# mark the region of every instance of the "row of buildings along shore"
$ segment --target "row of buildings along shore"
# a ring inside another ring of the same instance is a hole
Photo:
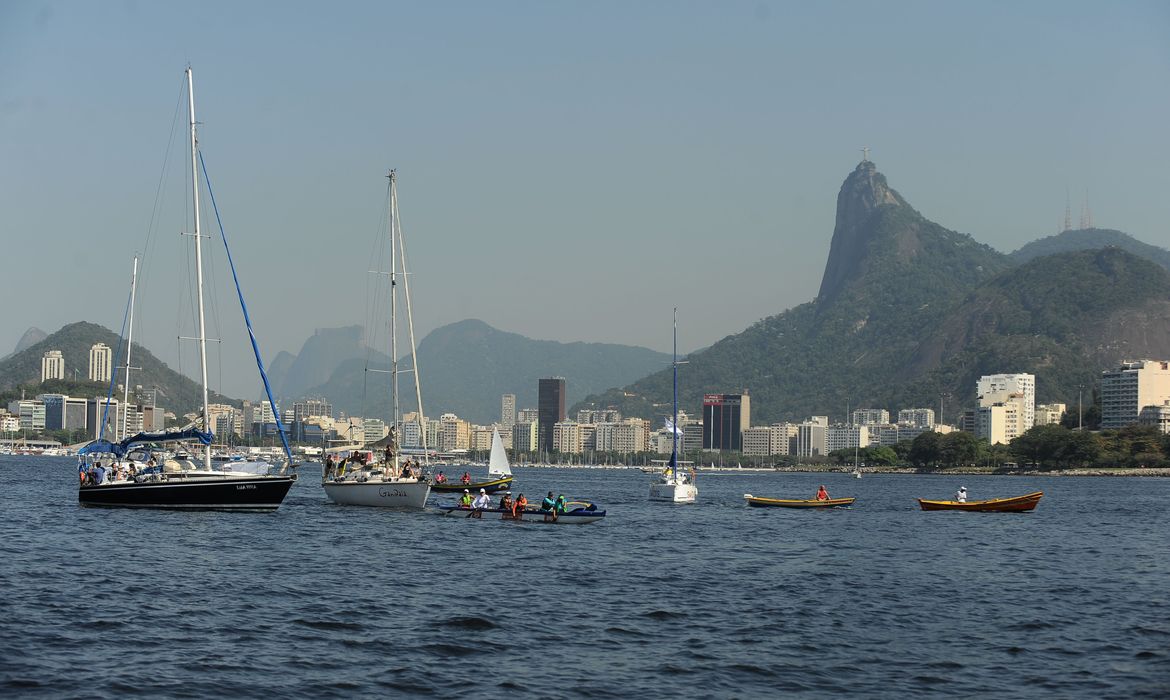
[[[750,392],[704,395],[701,417],[680,410],[674,430],[682,450],[739,452],[746,456],[820,457],[836,450],[896,444],[929,432],[967,431],[994,444],[1006,444],[1034,426],[1061,422],[1066,404],[1035,404],[1036,382],[1032,373],[984,375],[975,384],[976,408],[962,412],[953,426],[939,422],[932,407],[899,409],[894,420],[887,409],[861,408],[851,411],[846,422],[830,423],[828,416],[816,415],[800,421],[752,426]],[[670,454],[673,435],[669,420],[660,427],[645,419],[623,416],[613,408],[580,410],[571,420],[566,411],[566,381],[562,376],[538,380],[538,407],[517,409],[515,394],[503,394],[499,421],[489,425],[477,425],[448,412],[435,419],[408,412],[402,419],[397,438],[402,447],[417,448],[426,447],[445,453],[489,450],[493,431],[499,431],[506,447],[518,454],[582,454],[596,452]],[[6,411],[0,407],[0,432],[85,429],[92,438],[117,439],[143,431],[160,430],[176,417],[156,405],[156,393],[137,387],[127,404],[103,397],[81,398],[52,393],[10,402]],[[383,419],[336,415],[325,399],[302,399],[283,411],[266,400],[242,405],[210,404],[207,424],[222,442],[230,436],[275,437],[277,414],[294,440],[321,445],[339,441],[372,443],[388,435],[390,427]],[[1101,374],[1101,428],[1149,425],[1170,433],[1170,364],[1165,360],[1127,361]],[[90,348],[90,380],[109,382],[112,370],[111,348],[99,343]],[[64,364],[60,351],[48,350],[42,361],[42,381],[63,378]]]

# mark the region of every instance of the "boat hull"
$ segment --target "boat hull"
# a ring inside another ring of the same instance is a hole
[[[649,500],[659,502],[684,503],[694,503],[697,499],[697,486],[692,483],[676,483],[672,481],[668,482],[652,483],[650,487]]]
[[[165,479],[147,482],[118,482],[94,486],[79,486],[78,503],[85,506],[169,509],[211,510],[273,511],[279,507],[295,480],[294,476],[211,476],[181,477],[170,475]]]
[[[936,501],[924,499],[918,499],[921,509],[925,511],[950,510],[978,512],[1028,512],[1035,508],[1043,495],[1043,492],[1035,492],[1021,496],[1004,498],[962,502],[954,501]]]
[[[851,507],[856,499],[852,497],[823,500],[809,499],[779,499],[753,496],[745,493],[744,497],[748,505],[752,507],[773,507],[807,509],[842,508]]]
[[[340,505],[352,505],[417,510],[424,509],[431,487],[427,481],[371,481],[327,481],[323,484],[327,497],[333,502]]]
[[[440,493],[461,493],[466,489],[473,493],[477,493],[481,489],[490,494],[509,489],[514,477],[505,477],[503,478],[466,484],[455,482],[449,482],[441,484],[431,484],[431,490]]]
[[[536,522],[561,525],[572,524],[587,524],[603,519],[607,513],[603,510],[587,510],[582,508],[569,511],[562,514],[554,521],[546,519],[546,511],[528,509],[522,512],[520,520],[528,522]],[[467,517],[473,512],[470,508],[453,505],[443,505],[438,507],[442,514],[452,517]],[[506,512],[498,508],[483,509],[483,518],[487,519],[508,520],[513,520],[510,510]]]

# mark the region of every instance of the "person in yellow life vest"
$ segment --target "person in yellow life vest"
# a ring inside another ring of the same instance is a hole
[[[460,498],[460,508],[470,508],[472,503],[473,499],[468,489],[464,489],[462,494]]]

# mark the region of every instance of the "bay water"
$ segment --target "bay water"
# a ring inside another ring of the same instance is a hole
[[[92,509],[77,506],[75,463],[64,458],[0,456],[0,695],[7,697],[317,697],[390,696],[695,697],[808,696],[1170,697],[1170,478],[1039,477],[773,473],[699,474],[699,504],[675,505],[647,502],[649,476],[637,470],[517,468],[514,490],[537,502],[549,491],[596,503],[608,517],[590,526],[558,526],[331,505],[319,485],[320,467],[307,464],[280,510],[269,514]],[[949,498],[961,484],[977,499],[1046,492],[1031,514],[921,512],[915,498]],[[833,497],[857,496],[853,509],[822,511],[747,508],[742,494],[810,499],[823,482]]]

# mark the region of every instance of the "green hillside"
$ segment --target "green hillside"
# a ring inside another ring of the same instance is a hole
[[[120,341],[118,336],[102,326],[86,322],[77,322],[64,327],[40,341],[0,361],[0,391],[17,392],[22,386],[29,397],[39,393],[75,393],[80,396],[105,396],[109,385],[87,382],[89,350],[94,343],[104,343],[114,350],[116,364],[122,364],[117,358]],[[149,389],[157,388],[159,405],[179,415],[198,409],[202,401],[200,388],[196,382],[172,370],[141,345],[134,343],[131,363],[142,370],[133,372],[131,384]],[[59,350],[63,353],[66,369],[66,381],[53,389],[40,383],[42,355],[49,350]],[[212,402],[239,405],[239,401],[212,392]],[[123,385],[119,377],[118,386]]]

